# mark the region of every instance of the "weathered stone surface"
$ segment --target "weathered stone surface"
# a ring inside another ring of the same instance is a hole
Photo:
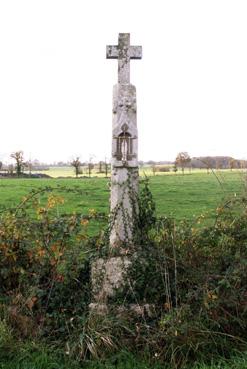
[[[138,167],[138,134],[137,129],[136,106],[136,88],[132,85],[118,85],[120,84],[114,86],[113,91],[113,103],[112,136],[112,166],[119,168],[126,166],[127,167]]]
[[[123,303],[126,296],[120,294],[128,290],[135,294],[129,274],[131,267],[138,257],[138,253],[131,256],[119,256],[106,259],[100,258],[93,262],[91,269],[92,293],[92,302],[89,307],[91,313],[103,316],[109,313],[112,313],[117,316],[130,315],[134,317],[153,317],[156,313],[154,304]],[[116,298],[121,296],[120,301]],[[144,264],[147,261],[143,260]]]
[[[96,314],[100,316],[104,316],[109,313],[109,306],[106,304],[94,303],[90,303],[89,306],[90,312],[94,314]]]
[[[129,246],[133,245],[135,218],[138,212],[137,196],[138,190],[138,168],[116,168],[112,167],[111,190],[111,217],[112,221],[110,237],[110,247],[113,249],[118,249],[121,254],[125,248],[126,251]]]
[[[125,293],[128,286],[128,273],[132,264],[133,259],[125,255],[131,245],[133,247],[135,219],[138,213],[138,203],[137,199],[138,187],[138,138],[136,112],[136,87],[130,84],[130,59],[140,59],[142,55],[142,48],[139,46],[130,46],[130,34],[126,33],[119,33],[119,45],[107,46],[107,58],[112,59],[118,59],[118,84],[114,86],[113,91],[112,147],[112,166],[111,189],[111,215],[110,248],[115,250],[119,256],[112,257],[106,260],[101,258],[93,262],[91,271],[92,293],[93,300],[89,307],[92,312],[103,315],[109,312],[114,305],[114,300],[122,291]],[[146,311],[151,311],[148,305],[131,304],[127,306],[122,306],[121,304],[115,307],[115,311],[118,315],[127,312],[132,312],[138,315],[144,315]]]
[[[133,235],[135,219],[133,218],[138,211],[137,206],[138,178],[138,137],[136,113],[136,87],[130,84],[130,59],[140,59],[142,56],[142,48],[139,46],[130,46],[130,34],[126,33],[119,33],[119,44],[116,46],[107,46],[107,58],[114,59],[118,59],[118,84],[113,87],[113,108],[112,131],[112,167],[111,190],[111,205],[112,217],[110,241],[111,248],[120,249],[133,243]]]
[[[91,271],[92,291],[93,301],[101,304],[102,303],[107,302],[108,299],[114,297],[114,294],[126,285],[126,277],[128,269],[132,263],[127,256],[119,256],[117,257],[112,257],[107,260],[101,258],[95,261],[92,265]]]
[[[125,315],[129,316],[130,315],[134,316],[135,317],[148,317],[150,318],[156,316],[156,312],[155,305],[153,304],[136,304],[118,305],[120,306],[114,305],[95,303],[91,303],[89,306],[91,312],[100,316],[104,316],[110,312],[111,311],[115,315],[121,317]]]
[[[130,46],[130,33],[119,33],[118,45],[107,46],[106,51],[106,57],[109,59],[118,59],[118,83],[121,84],[130,83],[130,59],[142,59],[142,46]]]

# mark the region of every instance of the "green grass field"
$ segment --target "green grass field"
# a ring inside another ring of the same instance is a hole
[[[215,209],[232,196],[240,195],[245,189],[245,174],[241,172],[222,171],[208,174],[204,172],[194,172],[190,174],[168,174],[153,176],[149,176],[150,186],[156,205],[158,215],[173,217],[178,220],[185,218],[192,219],[203,213],[206,219],[211,220],[215,213]],[[32,189],[43,188],[47,186],[54,188],[64,199],[64,204],[58,208],[61,213],[75,213],[87,214],[90,209],[95,209],[100,212],[108,213],[109,209],[109,197],[110,193],[109,184],[109,178],[94,178],[66,179],[0,179],[0,208],[7,208],[16,206]],[[65,192],[72,189],[76,192]]]

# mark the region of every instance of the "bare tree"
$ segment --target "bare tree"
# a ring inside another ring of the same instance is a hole
[[[232,157],[229,161],[229,167],[231,170],[231,171],[235,168],[236,164],[236,160],[233,158]]]
[[[98,163],[99,169],[99,173],[104,173],[105,172],[104,167],[104,161],[99,161],[99,165]]]
[[[24,154],[23,151],[19,151],[12,153],[10,157],[14,159],[16,163],[15,162],[15,166],[16,172],[18,177],[22,174],[25,166],[24,158]]]
[[[191,159],[188,153],[186,152],[182,152],[178,153],[178,154],[175,160],[175,162],[176,166],[180,166],[182,170],[183,175],[184,173],[184,169],[187,164],[191,162]]]
[[[216,161],[216,170],[219,170],[223,168],[223,164],[220,158],[217,158]]]
[[[90,162],[88,164],[88,174],[90,178],[91,176],[92,171],[94,168],[94,164]]]
[[[155,176],[157,171],[157,167],[154,163],[151,168],[152,168],[153,175]]]
[[[107,158],[105,158],[104,166],[105,170],[104,173],[105,171],[105,176],[107,179],[108,175],[109,165],[107,162]]]
[[[88,176],[91,177],[91,173],[94,167],[94,164],[92,162],[93,156],[90,156],[89,159],[87,166],[88,168]]]
[[[70,162],[71,166],[73,166],[75,170],[76,178],[78,178],[78,176],[81,172],[81,162],[79,158],[80,157],[75,157],[77,158],[73,159],[71,163]]]
[[[198,159],[206,166],[207,172],[207,174],[209,174],[209,170],[212,169],[214,164],[213,161],[212,157],[206,157],[202,159]]]
[[[174,165],[172,169],[175,174],[176,174],[177,170],[178,171],[176,163],[174,163]]]

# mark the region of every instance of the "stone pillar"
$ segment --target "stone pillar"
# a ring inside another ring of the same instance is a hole
[[[93,300],[90,306],[91,310],[100,314],[105,314],[114,304],[114,298],[125,292],[129,282],[128,277],[129,271],[137,257],[135,251],[134,236],[135,224],[138,214],[138,203],[137,199],[138,193],[138,144],[136,94],[136,89],[130,82],[130,59],[140,59],[142,52],[141,46],[130,46],[130,34],[119,34],[119,45],[107,46],[107,58],[114,59],[118,59],[118,82],[113,88],[113,108],[112,131],[112,161],[111,194],[110,204],[111,212],[109,250],[109,257],[105,259],[100,258],[93,263],[92,268],[92,290]],[[131,310],[139,314],[144,312],[144,307],[132,303],[131,306],[117,306],[117,311]]]
[[[122,249],[127,248],[133,244],[133,235],[136,217],[138,213],[138,205],[137,201],[138,187],[138,138],[136,112],[136,90],[134,86],[130,84],[116,84],[113,90],[113,115],[112,138],[112,165],[111,188],[111,223],[110,246],[113,250],[117,248]]]

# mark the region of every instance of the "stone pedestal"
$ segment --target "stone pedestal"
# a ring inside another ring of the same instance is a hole
[[[131,256],[118,256],[107,259],[100,258],[92,264],[91,274],[92,288],[92,303],[89,305],[91,313],[102,316],[111,313],[115,315],[123,316],[124,315],[138,317],[150,317],[155,315],[155,306],[151,304],[141,303],[135,301],[135,292],[133,288],[133,280],[130,279],[129,274],[130,270],[137,255],[133,255]],[[127,291],[132,297],[133,302],[128,302],[127,295]]]

